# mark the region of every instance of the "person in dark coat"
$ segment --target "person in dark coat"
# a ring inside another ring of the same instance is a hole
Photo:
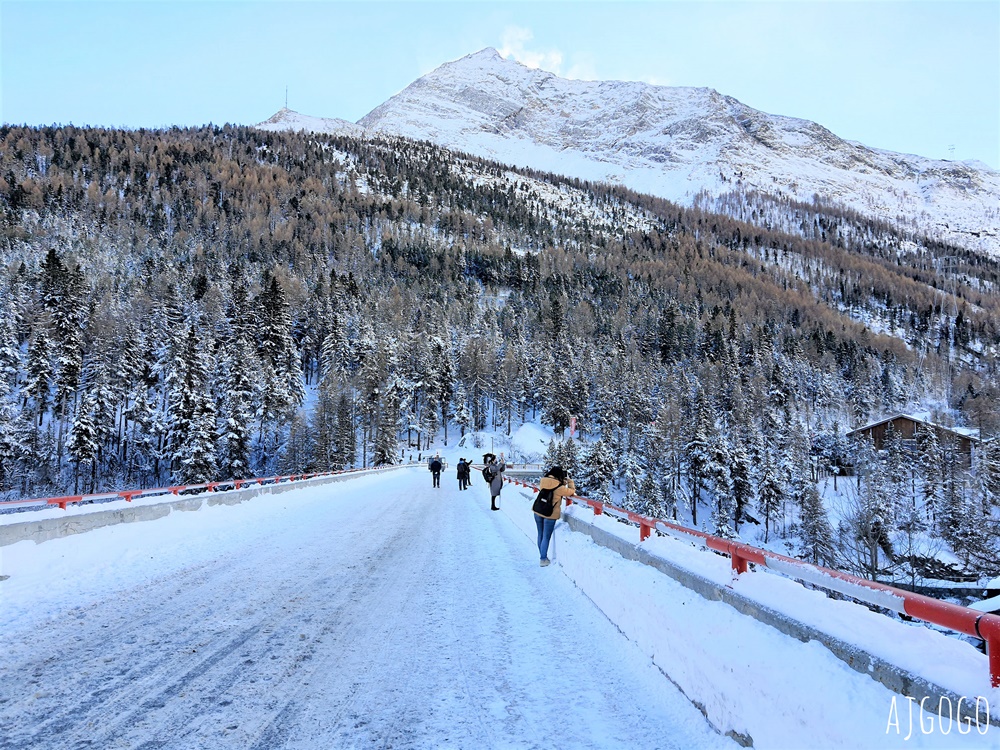
[[[471,472],[470,467],[464,458],[461,457],[457,465],[457,476],[460,490],[464,490],[468,488],[471,477]]]
[[[440,488],[440,477],[442,469],[442,463],[439,456],[435,455],[431,461],[429,467],[433,477],[433,488]]]

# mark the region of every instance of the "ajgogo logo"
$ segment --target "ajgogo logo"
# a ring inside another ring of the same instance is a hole
[[[955,703],[949,696],[943,696],[938,699],[936,714],[932,697],[926,696],[917,701],[912,696],[904,696],[908,703],[908,719],[906,723],[907,732],[903,740],[909,740],[914,734],[914,705],[919,709],[919,730],[921,734],[928,735],[937,732],[943,735],[949,735],[957,723],[957,732],[963,735],[971,733],[974,723],[978,734],[985,735],[989,732],[991,715],[989,701],[985,697],[977,696],[974,702],[974,712],[972,699],[962,695]],[[893,696],[890,708],[886,731],[888,735],[894,727],[897,736],[903,734],[897,703],[897,696]],[[963,703],[967,704],[963,713]]]

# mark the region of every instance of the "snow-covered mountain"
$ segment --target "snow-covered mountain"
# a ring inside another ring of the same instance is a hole
[[[364,132],[364,128],[349,121],[337,118],[331,118],[315,117],[301,114],[287,108],[282,108],[270,118],[256,126],[258,129],[278,131],[291,131],[296,132],[301,130],[324,133],[342,133],[361,136]]]
[[[844,140],[814,122],[763,113],[709,88],[665,87],[636,82],[566,80],[503,58],[490,48],[438,67],[372,111],[357,123],[306,117],[284,109],[258,128],[397,135],[422,140],[509,164],[591,180],[607,181],[689,205],[700,191],[716,194],[738,190],[754,190],[810,202],[814,196],[969,247],[1000,254],[1000,173],[979,162],[955,162],[889,152]]]

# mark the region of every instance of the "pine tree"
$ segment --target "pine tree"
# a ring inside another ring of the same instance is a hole
[[[203,391],[196,394],[193,415],[180,459],[180,471],[177,477],[182,484],[195,484],[208,482],[217,479],[216,446],[216,413],[213,401],[207,393]]]
[[[254,417],[254,379],[251,367],[256,358],[251,341],[245,337],[249,334],[238,320],[232,316],[230,320],[231,335],[222,352],[220,378],[222,387],[221,410],[222,427],[220,437],[220,451],[219,472],[221,477],[237,479],[249,477],[253,473],[251,468],[252,428]],[[234,291],[234,300],[231,315],[235,315],[245,299],[245,292],[239,286]]]
[[[343,392],[340,397],[337,409],[337,438],[336,442],[337,446],[334,458],[334,462],[331,468],[340,469],[352,467],[356,464],[356,434],[352,400],[347,393]]]
[[[546,467],[561,465],[561,443],[557,443],[556,438],[550,438],[546,451],[543,457],[543,462]]]
[[[616,467],[612,454],[603,439],[593,443],[585,454],[582,475],[583,493],[592,500],[611,503],[610,484]]]
[[[560,351],[554,357],[551,353],[546,357],[545,368],[545,383],[542,419],[546,424],[550,424],[557,433],[562,434],[569,427],[571,414],[567,404],[566,395],[571,392],[567,369],[564,365],[566,355]]]
[[[336,462],[337,446],[337,407],[340,392],[330,371],[321,378],[318,391],[316,405],[311,417],[310,428],[313,436],[311,465],[318,471],[328,471],[334,468],[341,468]]]
[[[651,470],[643,471],[639,486],[639,502],[635,512],[657,519],[667,520],[669,516],[668,504],[664,494],[664,486]]]
[[[96,432],[93,419],[94,405],[92,398],[88,395],[81,402],[74,419],[67,447],[67,451],[74,463],[74,494],[79,493],[79,486],[80,470],[82,466],[93,467],[96,461],[98,448],[96,437]]]
[[[864,572],[875,581],[880,570],[880,551],[884,552],[891,561],[895,556],[889,537],[894,530],[895,508],[888,487],[886,467],[876,454],[873,444],[868,440],[862,440],[856,450],[855,463],[864,472],[859,495],[860,505],[855,516],[854,522],[856,539],[862,544]]]
[[[715,535],[724,538],[735,538],[735,532],[733,525],[736,505],[734,496],[730,469],[731,457],[727,442],[721,434],[716,434],[711,442],[710,451],[710,460],[707,470],[707,474],[712,486],[715,501],[714,506]]]
[[[757,491],[757,507],[764,517],[765,525],[765,544],[768,540],[772,519],[776,518],[780,510],[784,495],[784,489],[780,479],[778,470],[770,453],[764,457],[761,468]]]
[[[742,441],[737,440],[732,448],[729,465],[732,495],[735,506],[734,515],[734,526],[737,533],[753,500],[753,487],[751,479],[751,467],[749,457]]]
[[[195,325],[190,323],[183,347],[169,380],[167,447],[169,451],[170,466],[174,480],[181,484],[202,483],[216,478],[216,416],[214,404],[208,391],[207,367],[202,350],[200,336]]]
[[[12,383],[9,377],[0,377],[0,493],[13,489],[18,479],[17,463],[25,448],[20,441],[18,426],[19,417],[15,395],[12,391]]]
[[[280,459],[280,470],[282,474],[300,474],[309,469],[315,452],[314,435],[307,422],[303,413],[299,410],[292,418],[290,425],[288,437],[282,449]]]
[[[643,473],[634,453],[627,449],[622,455],[622,459],[620,463],[621,471],[625,486],[623,505],[625,509],[640,513],[645,504],[640,491],[640,485]]]
[[[691,502],[692,522],[697,527],[697,507],[700,501],[701,493],[704,483],[707,478],[711,462],[711,439],[714,431],[709,409],[704,393],[699,390],[696,400],[696,420],[693,431],[685,446],[684,450],[692,492]]]
[[[581,457],[579,443],[569,436],[566,440],[561,443],[561,449],[559,459],[559,463],[570,477],[575,477],[580,473],[581,463]]]
[[[44,327],[37,327],[34,332],[29,342],[26,367],[27,373],[27,379],[22,387],[22,391],[26,398],[33,400],[32,411],[39,427],[48,408],[50,396],[50,381],[53,375],[51,343],[46,334]]]
[[[942,495],[942,485],[941,478],[943,458],[936,431],[932,429],[918,428],[916,433],[917,449],[916,463],[922,486],[921,493],[924,512],[930,524],[935,525],[939,524]]]
[[[800,501],[800,527],[801,547],[800,554],[806,559],[814,563],[829,566],[836,566],[836,557],[834,535],[816,485],[810,482],[806,487]]]
[[[456,389],[454,398],[455,408],[454,419],[460,428],[460,435],[463,436],[468,432],[472,430],[473,424],[473,419],[472,414],[468,406],[466,391],[463,385],[459,383]]]

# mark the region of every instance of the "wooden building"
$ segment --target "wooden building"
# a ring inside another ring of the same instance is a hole
[[[882,449],[885,434],[891,424],[907,448],[914,449],[916,444],[916,434],[918,429],[933,429],[941,443],[952,442],[958,447],[958,452],[971,458],[973,451],[979,447],[980,441],[978,430],[945,427],[916,416],[904,414],[897,414],[855,429],[847,433],[847,437],[854,438],[864,436],[872,440],[876,449]]]

